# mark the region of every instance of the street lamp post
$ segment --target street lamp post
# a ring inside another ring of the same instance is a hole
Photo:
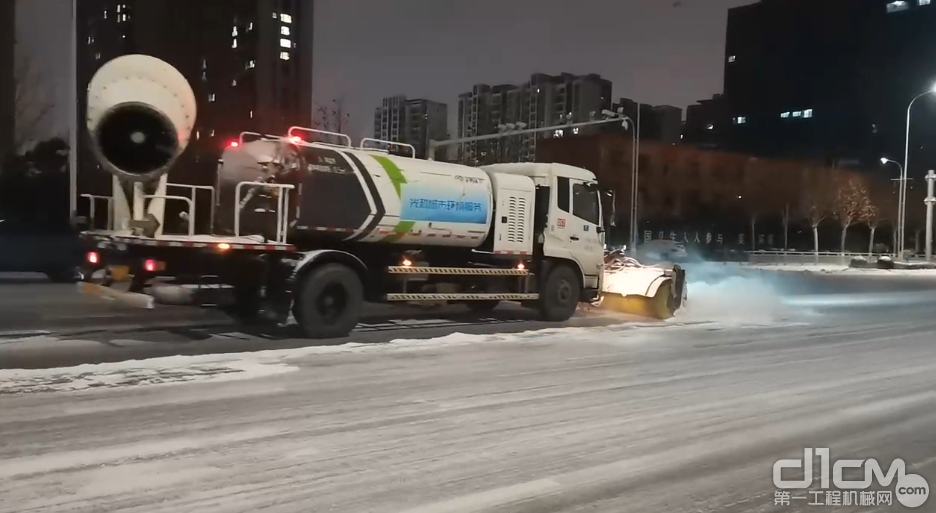
[[[79,86],[78,73],[78,0],[71,0],[71,24],[70,75],[70,106],[69,161],[69,197],[70,219],[74,222],[77,211],[77,184],[79,140],[78,103]]]
[[[931,89],[917,95],[909,102],[906,113],[905,148],[903,165],[901,171],[901,178],[899,192],[898,233],[897,249],[899,258],[903,257],[905,247],[906,203],[907,185],[906,187],[909,161],[911,110],[914,103],[920,98],[929,94],[936,94],[936,83]]]
[[[894,251],[894,255],[895,259],[902,257],[902,250],[900,247],[900,235],[902,228],[903,211],[905,206],[903,203],[903,199],[900,192],[898,194],[898,204],[897,211],[898,215],[897,224],[895,228],[896,233]],[[895,164],[899,170],[899,178],[895,180],[899,182],[898,191],[902,190],[906,182],[905,176],[904,167],[901,163],[894,160],[883,157],[879,160],[883,166],[889,163]]]

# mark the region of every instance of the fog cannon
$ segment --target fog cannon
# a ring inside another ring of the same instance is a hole
[[[92,79],[88,89],[87,126],[95,155],[106,170],[120,178],[135,182],[150,182],[166,174],[188,145],[196,118],[196,102],[193,90],[181,73],[168,63],[149,55],[128,55],[112,60],[99,69]]]

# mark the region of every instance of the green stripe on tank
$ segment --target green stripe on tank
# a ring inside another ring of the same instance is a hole
[[[386,157],[380,156],[373,156],[387,174],[398,196],[402,203],[402,186],[407,182],[402,170],[392,161]],[[410,233],[415,225],[414,221],[406,221],[400,220],[394,229],[393,233],[383,238],[381,242],[396,242]]]
[[[402,185],[407,183],[406,179],[402,171],[394,162],[387,158],[382,156],[372,156],[381,166],[387,174],[395,189],[398,197],[402,198]]]

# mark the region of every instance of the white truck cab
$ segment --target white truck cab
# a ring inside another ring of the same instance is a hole
[[[557,163],[517,163],[513,164],[496,164],[482,167],[486,172],[526,176],[531,179],[536,190],[536,214],[533,222],[544,227],[542,231],[536,230],[543,248],[543,256],[576,262],[581,271],[584,288],[600,291],[603,272],[605,228],[603,224],[600,189],[594,174],[584,169]]]

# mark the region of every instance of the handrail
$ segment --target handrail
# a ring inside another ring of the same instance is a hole
[[[217,192],[215,187],[203,185],[193,185],[173,183],[167,183],[167,189],[170,187],[174,187],[186,189],[190,189],[191,191],[190,197],[192,205],[192,211],[191,218],[194,219],[194,210],[197,197],[196,195],[198,190],[206,190],[210,191],[211,201],[209,233],[213,235],[215,224],[216,196]]]
[[[388,145],[390,147],[394,146],[409,148],[411,153],[411,158],[416,158],[416,149],[413,145],[404,143],[379,139],[366,137],[361,140],[359,147],[360,150],[371,151],[375,150],[388,151],[381,148],[375,148],[367,147],[365,143],[371,142]]]
[[[295,189],[295,186],[291,184],[282,184],[248,181],[238,182],[235,188],[235,202],[234,235],[240,237],[240,221],[242,208],[241,201],[241,197],[242,187],[247,186],[274,189],[279,189],[283,192],[278,196],[277,210],[277,223],[276,242],[285,244],[288,227],[286,220],[288,213],[288,195],[290,190]]]
[[[81,194],[80,197],[89,199],[89,217],[91,226],[93,227],[95,223],[96,209],[96,200],[105,200],[107,203],[107,219],[106,230],[113,230],[113,198],[110,196],[87,194]]]
[[[348,135],[337,132],[330,131],[296,126],[288,128],[287,135],[288,138],[295,137],[301,137],[294,132],[300,132],[310,134],[318,134],[336,137],[341,140],[346,141],[346,143],[342,147],[353,148],[352,141]]]
[[[171,195],[143,195],[142,198],[147,199],[159,199],[183,201],[188,204],[190,212],[188,222],[189,225],[188,230],[188,236],[194,236],[195,232],[195,218],[196,218],[194,205],[194,201],[187,197]]]

